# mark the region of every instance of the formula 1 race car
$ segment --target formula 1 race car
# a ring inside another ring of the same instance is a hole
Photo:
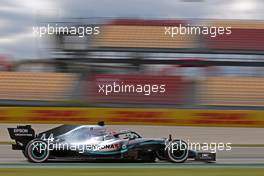
[[[73,160],[120,160],[150,162],[155,162],[156,159],[165,160],[176,163],[183,163],[189,158],[196,160],[208,162],[214,162],[216,159],[216,153],[210,152],[202,152],[194,151],[189,149],[187,143],[182,140],[172,140],[171,135],[167,138],[144,138],[135,132],[129,130],[117,132],[107,132],[103,122],[100,122],[96,125],[62,125],[38,134],[36,136],[35,132],[30,125],[22,126],[17,126],[17,128],[8,128],[11,139],[15,140],[15,144],[12,144],[12,150],[21,150],[26,158],[31,162],[39,163],[54,159]]]

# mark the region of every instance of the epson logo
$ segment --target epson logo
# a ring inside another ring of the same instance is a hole
[[[28,129],[14,129],[14,133],[28,133]]]

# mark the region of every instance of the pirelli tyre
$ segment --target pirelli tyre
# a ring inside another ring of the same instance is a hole
[[[181,140],[172,140],[166,147],[166,154],[169,161],[176,163],[182,163],[186,161],[188,157],[189,153],[188,145],[185,141]]]
[[[44,141],[39,139],[35,139],[31,141],[27,144],[25,151],[25,154],[30,162],[39,163],[46,162],[49,157],[50,154],[47,143]]]

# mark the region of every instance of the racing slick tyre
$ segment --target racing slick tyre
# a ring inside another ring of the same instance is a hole
[[[186,161],[188,157],[189,154],[188,145],[185,141],[181,140],[174,140],[170,142],[166,148],[166,154],[168,158],[169,161],[176,163],[182,163]]]
[[[30,162],[39,163],[45,162],[49,157],[50,154],[47,143],[44,141],[39,139],[35,139],[31,141],[27,144],[25,151],[25,154]]]

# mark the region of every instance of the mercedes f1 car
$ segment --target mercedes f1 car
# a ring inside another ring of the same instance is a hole
[[[187,143],[180,139],[172,140],[171,135],[167,138],[146,138],[142,137],[137,133],[133,131],[107,132],[103,122],[100,122],[96,125],[62,125],[38,134],[37,135],[30,125],[22,126],[17,126],[17,128],[8,128],[11,139],[15,140],[15,144],[12,144],[12,150],[21,150],[26,158],[31,162],[39,163],[54,159],[73,160],[85,159],[86,160],[124,160],[131,161],[154,162],[158,159],[161,160],[165,160],[176,163],[182,163],[190,158],[201,161],[210,162],[214,162],[216,159],[216,154],[211,152],[202,152],[194,151],[189,149]]]

